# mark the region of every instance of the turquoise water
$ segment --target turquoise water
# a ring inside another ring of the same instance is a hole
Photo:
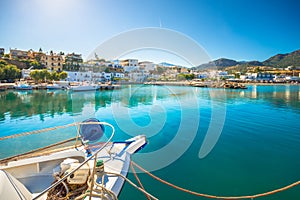
[[[247,195],[260,193],[281,187],[300,180],[300,122],[300,85],[262,86],[249,86],[247,90],[230,90],[182,87],[144,86],[129,86],[117,91],[81,92],[75,93],[64,91],[10,91],[0,92],[0,137],[17,133],[81,121],[92,116],[112,124],[116,127],[117,134],[115,140],[125,139],[136,135],[143,134],[147,135],[149,143],[140,153],[133,156],[133,160],[156,175],[179,186],[192,190],[209,194],[226,196]],[[54,131],[50,136],[43,134],[22,138],[0,141],[0,158],[75,136],[75,131],[71,129],[61,131]],[[161,199],[202,199],[197,197],[177,191],[154,180],[139,172],[139,176],[148,192]],[[126,183],[119,197],[121,199],[145,199],[144,195]],[[290,190],[261,199],[300,199],[300,190],[299,186]],[[199,156],[199,152],[205,145],[209,147],[205,155]],[[134,180],[134,175],[128,174],[129,179]]]

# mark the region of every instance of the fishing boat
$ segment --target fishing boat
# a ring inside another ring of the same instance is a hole
[[[193,79],[190,83],[191,86],[198,87],[208,87],[208,84],[204,82],[200,79]]]
[[[124,141],[112,142],[114,134],[114,127],[108,123],[100,122],[96,119],[92,118],[79,123],[62,126],[55,128],[64,128],[72,126],[79,127],[77,137],[42,148],[25,153],[0,160],[0,199],[15,199],[13,200],[41,199],[116,199],[121,190],[129,168],[132,155],[137,152],[147,144],[145,135],[140,135]],[[106,142],[98,142],[103,136],[107,125],[111,130],[111,135]],[[7,136],[0,139],[1,140],[18,137],[25,137],[21,134],[11,136]],[[31,134],[36,134],[55,129],[49,128],[44,130],[34,131]],[[71,141],[72,145],[65,145]],[[28,131],[25,135],[29,135]]]
[[[56,90],[63,89],[67,89],[67,87],[59,84],[54,83],[50,85],[47,85],[46,89],[47,88],[49,90]]]
[[[81,84],[73,86],[70,86],[69,89],[73,91],[94,91],[100,88],[99,85],[95,84],[87,83],[81,83]]]

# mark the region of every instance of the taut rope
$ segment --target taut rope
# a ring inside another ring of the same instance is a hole
[[[194,195],[208,198],[215,199],[252,199],[256,198],[270,195],[287,190],[300,184],[300,181],[297,181],[291,184],[278,189],[277,189],[263,193],[253,195],[237,196],[217,196],[208,194],[200,193],[183,188],[166,181],[154,175],[148,171],[137,164],[135,162],[131,161],[132,164],[145,173],[156,180],[171,187],[184,192]]]

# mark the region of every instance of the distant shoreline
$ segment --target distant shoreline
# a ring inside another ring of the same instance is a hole
[[[144,82],[146,83],[139,82],[141,83],[134,82],[122,83],[118,83],[118,85],[112,85],[115,86],[119,87],[122,85],[146,85],[165,86],[181,86],[196,87],[215,88],[223,88],[221,85],[226,82],[203,82],[201,86],[197,85],[193,85],[190,81],[180,81],[176,82],[172,81],[158,81],[156,82]],[[284,86],[296,85],[300,86],[300,83],[236,83],[237,84],[246,86],[276,86],[280,85]],[[0,83],[0,90],[13,89],[14,89],[15,83]],[[39,85],[35,85],[35,89],[37,89],[37,86]],[[233,84],[235,84],[234,83],[230,83]],[[242,88],[245,89],[247,88]]]
[[[300,83],[245,83],[245,85],[254,85],[265,86],[280,85],[300,85]]]
[[[166,85],[187,86],[193,86],[191,82],[187,81],[173,82],[175,81],[170,82],[166,81],[158,81],[156,82],[147,82],[143,84],[148,85]],[[300,85],[300,83],[261,83],[257,82],[257,83],[252,82],[248,82],[246,83],[240,83],[238,84],[249,85],[260,85],[264,86],[281,85]],[[224,81],[220,82],[214,81],[216,82],[200,82],[200,83],[208,85],[208,86],[218,84],[225,83]],[[139,83],[142,84],[144,83]],[[194,87],[196,87],[195,85]]]

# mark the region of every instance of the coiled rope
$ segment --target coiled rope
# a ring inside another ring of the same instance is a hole
[[[171,187],[184,192],[197,196],[209,198],[214,199],[252,199],[270,195],[287,190],[300,184],[300,181],[297,181],[291,184],[278,189],[277,189],[263,193],[253,195],[237,196],[217,196],[208,194],[200,193],[183,188],[179,186],[175,185],[160,178],[154,175],[139,165],[132,161],[131,162],[132,164],[145,173],[156,180]]]

